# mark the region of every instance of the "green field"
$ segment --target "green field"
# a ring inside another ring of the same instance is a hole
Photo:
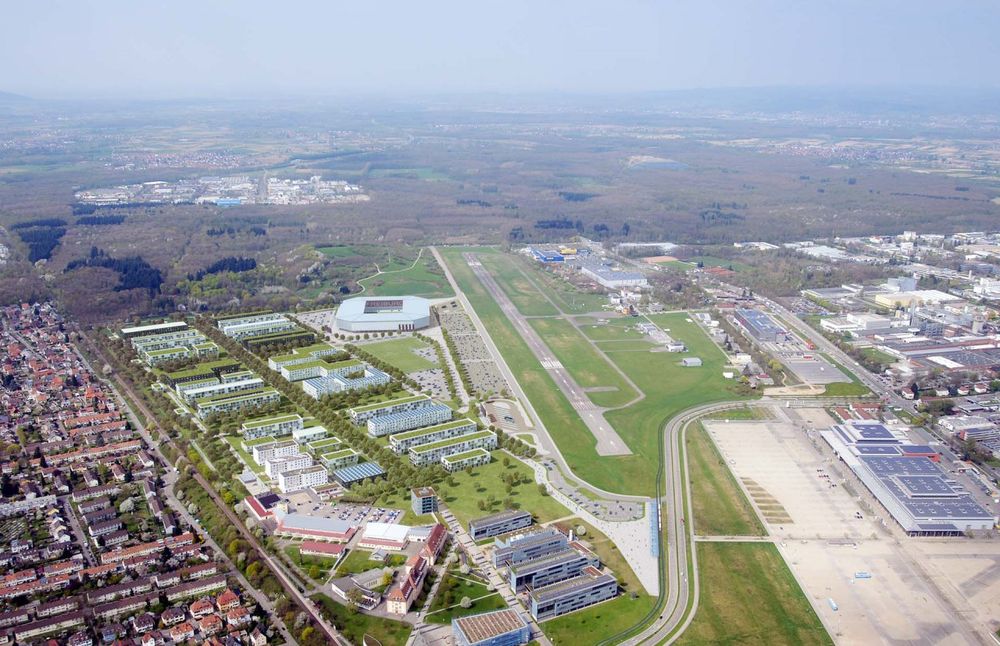
[[[608,318],[606,323],[598,323],[599,319],[592,317],[579,317],[575,320],[583,334],[592,340],[599,341],[640,340],[646,336],[636,328],[636,319],[632,317]]]
[[[385,567],[383,563],[376,561],[370,559],[372,552],[360,549],[352,549],[339,565],[336,572],[337,576],[343,576],[365,572],[369,570]],[[398,555],[390,555],[388,565],[393,566],[401,565],[405,561],[405,557]]]
[[[563,319],[553,318],[530,319],[530,324],[579,385],[584,388],[613,388],[613,391],[589,393],[589,397],[596,405],[604,407],[614,407],[621,406],[636,398],[638,394],[627,382],[572,324]]]
[[[332,623],[353,644],[361,644],[365,635],[370,635],[378,640],[384,646],[402,646],[406,643],[412,629],[410,624],[378,616],[373,616],[360,613],[352,613],[347,607],[336,602],[325,594],[317,594],[310,597],[320,609],[324,617]]]
[[[559,313],[557,309],[527,277],[520,269],[511,255],[495,254],[481,254],[480,258],[484,265],[495,278],[507,296],[512,301],[520,313],[526,316],[554,316]]]
[[[289,545],[284,548],[284,551],[301,572],[307,576],[313,579],[321,582],[325,582],[329,575],[331,569],[336,562],[336,558],[330,557],[306,556],[301,555],[299,546],[295,545]]]
[[[667,420],[682,410],[698,404],[737,398],[734,382],[721,376],[726,359],[715,344],[683,313],[656,315],[651,320],[671,329],[670,335],[688,345],[689,354],[644,352],[640,360],[635,340],[601,343],[601,350],[647,395],[643,400],[625,408],[608,412],[607,418],[633,452],[631,456],[603,457],[596,455],[594,437],[497,305],[468,266],[461,254],[465,251],[474,251],[482,258],[501,253],[496,250],[483,248],[450,248],[441,250],[455,278],[484,323],[553,438],[576,475],[599,488],[626,493],[648,495],[654,492],[654,478],[658,462],[658,436]],[[682,368],[679,364],[681,356],[700,356],[705,364],[698,368]],[[615,343],[631,344],[616,349]]]
[[[471,575],[462,575],[457,569],[448,571],[445,576],[449,577],[447,583],[443,581],[426,617],[428,623],[445,624],[450,623],[452,618],[482,613],[507,607],[503,597],[497,592],[490,592],[484,583],[476,579]],[[474,602],[469,608],[462,608],[460,604],[463,597],[467,597]]]
[[[553,644],[576,646],[582,644],[591,644],[612,636],[639,623],[654,606],[655,599],[647,595],[641,595],[633,600],[629,594],[623,594],[613,600],[544,622],[540,627]]]
[[[696,256],[689,259],[692,264],[700,262],[706,267],[719,267],[731,270],[735,272],[747,271],[753,268],[749,265],[737,261],[711,256]]]
[[[257,474],[263,474],[265,471],[264,467],[255,462],[250,454],[245,451],[242,447],[243,436],[225,436],[224,439],[243,460],[252,471]]]
[[[345,245],[336,245],[334,246],[324,246],[316,247],[316,251],[330,258],[341,258],[350,257],[358,255],[358,251],[352,247]]]
[[[551,270],[545,270],[539,263],[519,255],[511,259],[534,283],[542,294],[546,296],[563,312],[567,314],[582,314],[594,312],[601,312],[608,303],[607,297],[602,293],[596,293],[584,291],[562,279]]]
[[[531,469],[512,457],[508,468],[502,462],[505,453],[495,450],[493,461],[489,464],[473,468],[472,477],[463,471],[450,474],[455,483],[453,487],[447,479],[434,486],[440,499],[464,526],[468,527],[469,520],[502,511],[504,498],[510,497],[513,503],[512,507],[529,511],[533,514],[538,522],[542,523],[569,516],[570,512],[552,497],[540,494]],[[514,487],[509,494],[506,490],[506,486],[501,479],[506,472],[519,474],[523,482]],[[477,505],[480,500],[487,501],[491,494],[495,499],[493,506],[481,511]]]
[[[415,263],[409,262],[400,263],[398,260],[381,267],[384,273],[361,279],[357,282],[365,288],[365,295],[382,296],[393,296],[412,295],[433,298],[447,297],[453,294],[447,279],[431,254],[426,249]]]
[[[695,533],[701,535],[720,535],[727,536],[750,535],[758,536],[766,534],[764,527],[704,428],[699,422],[688,427],[685,436],[692,500]]]
[[[653,349],[654,344],[649,341],[636,339],[634,340],[604,341],[596,341],[598,348],[603,352],[615,351],[622,352],[626,351],[639,352],[648,352]]]
[[[700,591],[699,605],[693,621],[676,643],[685,646],[703,646],[719,644],[772,645],[827,645],[833,643],[775,546],[768,543],[699,543],[697,547]]]
[[[402,338],[365,344],[358,346],[363,350],[406,373],[416,372],[433,368],[436,364],[414,352],[419,349],[429,347],[428,343],[416,337],[404,337]]]
[[[863,396],[872,394],[870,389],[861,382],[853,372],[838,362],[828,355],[822,354],[821,356],[842,372],[850,377],[851,382],[838,382],[827,384],[823,394],[826,396]]]

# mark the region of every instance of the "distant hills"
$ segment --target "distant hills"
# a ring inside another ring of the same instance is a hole
[[[0,91],[0,103],[4,103],[25,102],[33,100],[29,97],[27,97],[22,95],[6,92]]]

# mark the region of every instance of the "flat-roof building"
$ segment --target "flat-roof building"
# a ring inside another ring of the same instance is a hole
[[[936,454],[930,447],[914,446],[907,441],[905,434],[875,422],[864,423],[852,420],[820,432],[823,438],[874,495],[901,527],[911,536],[937,536],[960,535],[967,531],[992,529],[996,518],[977,503],[971,495],[947,475],[933,459]]]
[[[303,421],[301,416],[297,414],[287,414],[249,420],[243,423],[240,431],[245,440],[269,436],[285,436],[291,434],[295,431],[303,428]]]
[[[351,540],[357,530],[356,526],[346,521],[341,520],[294,513],[281,514],[276,512],[277,523],[275,533],[282,536],[293,538],[302,538],[311,540],[346,543]]]
[[[530,529],[496,538],[492,554],[493,567],[497,568],[515,565],[555,553],[565,549],[569,543],[568,537],[553,527]]]
[[[353,484],[367,480],[373,480],[385,476],[385,471],[380,465],[374,462],[363,463],[335,470],[332,475],[337,483],[345,487],[349,487]]]
[[[423,466],[439,462],[445,457],[471,451],[475,449],[494,450],[497,446],[497,436],[493,431],[483,430],[430,443],[413,446],[409,449],[409,457],[412,464],[416,466]]]
[[[531,640],[531,630],[529,624],[520,613],[512,609],[504,609],[496,611],[452,619],[452,632],[456,646],[522,646]]]
[[[600,560],[594,554],[581,549],[568,547],[559,551],[544,555],[537,558],[510,565],[508,569],[509,583],[512,589],[518,592],[528,588],[536,588],[560,582],[578,575],[587,567],[599,568]]]
[[[385,401],[354,407],[347,409],[352,421],[359,426],[366,424],[368,420],[374,417],[412,410],[431,405],[435,402],[425,395],[411,395],[403,392],[401,396]]]
[[[489,450],[482,448],[475,448],[470,450],[441,456],[440,461],[445,470],[450,473],[458,472],[471,467],[482,466],[488,464],[492,461],[492,456]]]
[[[580,575],[561,582],[535,589],[529,593],[530,609],[532,615],[538,622],[550,619],[614,598],[618,591],[617,581],[614,576],[602,573],[594,567],[587,567]]]
[[[444,404],[431,404],[411,410],[407,410],[373,417],[367,420],[368,434],[372,437],[378,437],[411,430],[431,425],[449,422],[452,418],[452,409]]]
[[[389,438],[389,447],[398,454],[406,453],[410,448],[442,440],[461,436],[475,431],[477,427],[475,422],[467,418],[463,418],[436,425],[393,434]]]
[[[753,338],[760,342],[779,343],[785,343],[788,333],[766,313],[761,311],[743,308],[739,308],[734,311],[735,319]]]
[[[411,507],[415,515],[422,515],[434,513],[438,511],[438,498],[435,490],[431,487],[420,487],[411,489]]]
[[[469,533],[474,541],[497,536],[530,526],[533,521],[532,515],[527,511],[519,510],[507,510],[469,521]]]

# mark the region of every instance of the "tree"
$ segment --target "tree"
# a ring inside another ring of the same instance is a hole
[[[357,613],[363,600],[363,595],[358,587],[353,587],[347,592],[348,608],[353,613]]]
[[[467,596],[463,596],[463,597],[460,602],[460,606],[464,609],[466,609],[470,608],[472,604],[472,600]]]

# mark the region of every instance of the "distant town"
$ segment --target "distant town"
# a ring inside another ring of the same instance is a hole
[[[77,192],[75,196],[79,203],[94,206],[114,206],[150,204],[212,204],[218,206],[233,206],[257,204],[280,205],[292,205],[354,203],[370,199],[359,186],[343,181],[322,180],[320,176],[314,176],[308,179],[283,179],[272,177],[230,176],[226,177],[207,176],[192,180],[180,180],[175,182],[153,181],[110,188],[97,188]]]

